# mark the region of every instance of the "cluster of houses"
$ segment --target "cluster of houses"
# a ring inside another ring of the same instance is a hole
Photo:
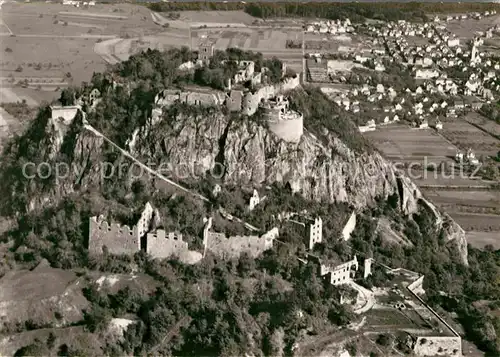
[[[453,20],[458,21],[470,19],[480,20],[484,17],[493,16],[497,14],[496,10],[493,10],[489,11],[485,11],[481,13],[479,12],[474,12],[467,14],[458,14],[453,16],[451,15],[447,16],[445,19],[446,22],[455,21]],[[434,21],[438,22],[443,20],[438,17],[440,16],[435,16]]]
[[[469,147],[464,156],[464,153],[460,151],[456,153],[455,160],[459,163],[464,163],[469,164],[474,166],[479,165],[479,161],[476,157],[473,151]]]
[[[484,103],[489,103],[495,99],[494,93],[500,91],[500,82],[496,79],[500,64],[495,58],[482,50],[483,41],[497,31],[497,26],[477,35],[470,43],[463,43],[447,30],[445,26],[429,23],[419,24],[400,21],[386,24],[382,27],[373,26],[369,28],[375,38],[374,44],[383,44],[386,50],[359,53],[355,57],[355,61],[362,63],[376,60],[402,63],[413,75],[417,86],[415,90],[407,88],[398,94],[393,88],[386,88],[381,84],[364,85],[341,93],[328,93],[331,99],[346,110],[358,113],[363,105],[373,103],[371,109],[380,112],[380,124],[395,121],[402,117],[411,121],[414,127],[427,128],[429,116],[442,115],[452,118],[467,110],[479,110]],[[359,127],[361,131],[374,130],[378,123],[372,118],[366,124]],[[426,42],[420,41],[409,44],[407,37],[422,37]],[[435,128],[439,130],[443,125],[441,121],[436,120]],[[457,77],[456,72],[465,73]],[[486,16],[495,14],[490,12]]]
[[[397,61],[409,67],[412,71],[416,80],[429,80],[431,85],[438,92],[454,96],[458,94],[481,96],[484,100],[493,100],[490,89],[491,85],[497,86],[495,72],[500,69],[500,63],[488,57],[487,53],[481,51],[480,46],[482,46],[485,38],[491,37],[498,26],[491,28],[484,33],[480,33],[468,44],[461,44],[459,39],[452,34],[443,26],[425,24],[421,25],[399,22],[393,24],[390,30],[373,28],[374,34],[383,40],[387,47],[390,61]],[[422,31],[417,33],[427,38],[429,43],[423,45],[409,45],[404,35],[413,32],[408,30],[409,27],[421,26]],[[447,72],[450,70],[467,72],[467,79],[459,82],[448,77]]]
[[[477,36],[470,45],[463,44],[443,27],[430,24],[414,24],[400,21],[381,28],[373,27],[374,45],[384,44],[387,50],[376,48],[355,55],[353,62],[366,63],[381,63],[385,61],[392,62],[398,59],[413,75],[417,87],[413,90],[407,88],[399,93],[392,87],[386,88],[381,84],[366,84],[337,91],[327,88],[322,88],[335,103],[347,111],[358,113],[368,106],[370,111],[380,112],[358,128],[362,131],[375,130],[377,124],[396,122],[403,118],[410,121],[414,127],[425,128],[429,126],[429,117],[443,115],[451,119],[468,110],[479,110],[483,104],[494,100],[494,92],[500,90],[500,83],[496,79],[496,73],[500,68],[500,64],[479,50],[483,39]],[[332,81],[332,76],[317,66],[322,61],[317,58],[314,67],[307,62],[308,79],[319,82]],[[409,45],[404,35],[413,36],[420,36],[427,39],[425,44]],[[467,73],[459,78],[453,75],[453,70]],[[442,129],[442,121],[435,120],[435,129]],[[383,67],[376,70],[385,70]]]
[[[354,28],[351,23],[351,22],[348,18],[344,20],[327,20],[317,21],[309,23],[304,26],[304,31],[308,33],[333,34],[339,34],[350,33],[354,32]]]
[[[372,26],[369,27],[369,31],[373,33],[377,33],[380,37],[391,37],[395,38],[402,37],[413,37],[430,38],[429,32],[432,31],[432,24],[428,23],[422,23],[424,24],[409,22],[404,20],[400,20],[396,22],[390,22],[384,23],[383,28]]]
[[[77,7],[84,6],[95,6],[96,4],[96,2],[95,1],[91,1],[85,2],[73,0],[63,0],[62,4],[65,5],[73,6]]]
[[[408,88],[398,93],[392,87],[386,88],[381,84],[366,84],[359,87],[328,94],[331,99],[345,110],[360,113],[364,106],[381,114],[360,126],[360,130],[373,130],[377,124],[394,122],[404,118],[411,121],[414,127],[424,128],[428,126],[429,116],[444,115],[452,119],[466,109],[477,110],[484,104],[494,100],[494,92],[500,90],[500,84],[496,80],[496,71],[500,69],[500,64],[480,50],[484,36],[490,36],[494,28],[487,31],[483,37],[478,35],[471,43],[461,43],[460,39],[448,31],[445,26],[435,23],[412,23],[403,20],[394,22],[385,23],[383,27],[369,26],[373,39],[368,47],[350,55],[352,59],[351,63],[359,63],[376,71],[381,72],[385,71],[385,63],[397,62],[404,65],[413,75],[417,88],[412,90]],[[341,71],[350,72],[353,66],[345,65],[350,60],[323,60],[325,54],[313,53],[306,59],[305,78],[312,82],[345,82],[346,74]],[[419,37],[423,40],[409,44],[407,37]],[[335,72],[329,71],[331,61],[337,64]],[[467,73],[458,78],[453,74],[457,71]],[[438,119],[434,128],[441,129],[443,125]],[[308,29],[316,30],[318,23]]]

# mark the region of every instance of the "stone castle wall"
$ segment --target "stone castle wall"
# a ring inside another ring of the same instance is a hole
[[[242,114],[247,115],[249,116],[254,114],[257,110],[260,102],[260,99],[257,93],[253,94],[249,92],[244,95],[242,102],[241,109]]]
[[[164,230],[159,230],[155,233],[148,233],[146,243],[146,252],[152,256],[152,257],[161,259],[166,258],[173,256],[180,256],[188,251],[188,243],[183,241],[181,235],[171,232],[167,234]]]
[[[286,92],[292,90],[296,88],[300,85],[300,76],[297,75],[296,77],[290,77],[285,79],[279,84],[272,86],[273,85],[264,86],[260,88],[254,93],[247,92],[243,98],[242,105],[242,113],[246,115],[253,115],[257,110],[262,100],[267,100],[277,95],[277,94]]]
[[[155,104],[159,107],[167,107],[172,105],[177,101],[191,105],[214,106],[221,105],[225,102],[226,97],[224,93],[219,91],[213,91],[203,92],[191,91],[169,90],[164,90],[158,94],[155,98]]]
[[[51,109],[51,113],[52,119],[55,119],[62,118],[64,123],[68,125],[72,122],[78,112],[81,108],[78,106],[51,106],[50,109]]]
[[[410,285],[406,288],[415,294],[419,294],[423,291],[423,287],[424,275],[421,276],[410,284]]]
[[[238,258],[241,254],[246,253],[250,255],[251,257],[256,258],[266,250],[272,248],[273,244],[273,237],[245,236],[236,236],[228,238],[223,233],[208,232],[205,240],[206,250],[210,251],[215,255],[223,259],[229,259]]]
[[[143,237],[146,234],[150,227],[151,222],[153,218],[154,212],[154,210],[149,201],[146,205],[136,226],[139,238]]]
[[[322,241],[322,221],[321,217],[319,217],[314,220],[314,223],[309,225],[309,231],[307,232],[309,236],[309,241],[308,245],[309,251],[313,249],[315,244],[317,243],[321,243]]]
[[[141,249],[141,239],[148,231],[154,215],[154,209],[148,201],[137,224],[131,228],[128,226],[114,223],[110,223],[100,217],[91,217],[89,221],[89,243],[88,248],[90,254],[102,254],[104,245],[109,253],[118,255],[123,254],[134,254]]]
[[[103,254],[103,248],[106,247],[109,253],[118,255],[125,254],[134,254],[140,250],[140,236],[136,225],[132,229],[129,226],[110,223],[96,217],[91,217],[89,224],[89,254]]]
[[[295,89],[300,86],[300,77],[301,76],[297,75],[294,77],[289,77],[285,79],[280,83],[279,88],[279,92],[283,93],[291,90]]]
[[[332,266],[323,264],[320,264],[320,276],[327,276],[327,277],[332,285],[340,285],[348,283],[352,280],[352,272],[357,271],[358,269],[358,263],[356,255],[353,260],[336,266]]]
[[[279,233],[277,228],[274,228],[260,237],[258,236],[238,236],[227,238],[224,233],[211,232],[210,230],[212,226],[212,218],[209,218],[205,226],[203,233],[204,252],[210,251],[215,255],[223,259],[229,259],[238,258],[241,254],[246,253],[255,258],[264,252],[264,251],[272,248],[274,239],[278,237]]]

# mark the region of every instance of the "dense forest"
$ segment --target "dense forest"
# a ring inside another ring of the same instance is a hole
[[[373,19],[389,21],[405,20],[412,21],[428,21],[427,15],[435,13],[456,13],[492,10],[498,8],[497,4],[487,3],[415,2],[338,2],[227,2],[158,2],[149,5],[152,10],[160,12],[198,10],[207,10],[226,11],[243,10],[254,17],[263,18],[290,17],[322,18],[335,20],[348,18],[355,22],[361,22],[367,19]]]

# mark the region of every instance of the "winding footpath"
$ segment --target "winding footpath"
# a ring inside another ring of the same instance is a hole
[[[205,202],[211,202],[208,198],[192,190],[186,188],[169,179],[157,171],[152,169],[138,160],[131,154],[127,151],[123,149],[103,134],[90,125],[85,119],[84,122],[84,128],[92,133],[96,136],[102,138],[107,142],[120,151],[123,155],[127,157],[149,173],[155,176],[165,182],[175,187],[184,192],[194,196],[199,199]],[[248,223],[243,220],[228,213],[222,206],[219,210],[220,214],[231,221],[235,221],[244,225],[248,229],[257,233],[260,229]]]

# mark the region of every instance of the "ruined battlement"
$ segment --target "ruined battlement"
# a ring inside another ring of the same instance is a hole
[[[88,248],[90,254],[102,254],[105,246],[109,253],[118,255],[125,254],[134,254],[141,249],[141,239],[149,229],[154,213],[153,207],[147,203],[137,224],[131,228],[126,225],[122,225],[115,223],[110,223],[103,219],[103,216],[89,218],[89,244]]]
[[[270,131],[283,140],[289,142],[299,142],[301,137],[303,134],[303,114],[289,109],[289,102],[287,98],[281,95],[275,97],[271,98],[266,101],[261,102],[260,107],[262,109],[264,118],[268,123]]]
[[[242,105],[241,104],[242,109],[241,110],[244,115],[248,115],[249,116],[254,114],[257,110],[261,99],[258,93],[254,93],[248,92],[243,96]]]
[[[110,223],[102,218],[102,216],[98,217],[95,216],[90,218],[94,226],[94,229],[98,230],[102,230],[110,232],[121,233],[125,233],[131,235],[135,234],[135,227],[131,228],[127,225],[121,225],[117,223]]]
[[[160,229],[154,233],[148,233],[146,239],[146,252],[155,258],[159,258],[161,259],[166,258],[177,255],[178,256],[184,253],[188,252],[188,243],[183,241],[182,235],[175,232],[170,232],[168,233],[164,230]]]
[[[197,87],[186,91],[166,89],[156,95],[155,100],[156,107],[167,107],[172,105],[177,102],[185,103],[190,105],[209,106],[215,106],[224,105],[227,96],[222,92],[214,90],[208,90],[204,88],[199,88]]]
[[[328,265],[321,263],[320,266],[320,276],[326,276],[330,283],[334,285],[340,285],[348,283],[352,280],[352,274],[359,269],[357,258],[358,257],[354,256],[353,260],[347,262],[339,265]]]
[[[272,248],[274,238],[271,236],[264,237],[254,236],[242,236],[226,237],[226,235],[222,233],[208,232],[206,239],[206,249],[210,251],[220,258],[227,259],[238,258],[241,254],[246,253],[255,258],[261,254],[266,250]]]
[[[140,236],[136,225],[132,229],[129,226],[112,223],[106,221],[100,217],[91,217],[89,221],[89,253],[94,254],[102,254],[105,246],[109,254],[133,254],[140,250]]]
[[[351,215],[343,229],[342,234],[342,238],[346,241],[348,241],[350,239],[351,235],[354,230],[356,226],[356,213],[353,211],[351,214]]]
[[[425,356],[454,356],[458,357],[462,355],[462,345],[460,337],[436,336],[419,336],[416,340],[413,349],[415,355],[424,357]]]
[[[212,220],[213,219],[209,218],[204,229],[203,236],[205,251],[210,251],[215,255],[223,259],[229,259],[238,258],[241,254],[246,253],[255,258],[257,257],[265,251],[272,248],[274,239],[278,237],[279,233],[277,227],[271,230],[260,237],[258,236],[238,236],[228,237],[223,233],[211,232]]]
[[[309,236],[308,249],[311,250],[313,249],[315,244],[317,243],[321,243],[322,241],[322,221],[321,217],[316,217],[311,223],[308,227],[309,232],[308,233]]]

